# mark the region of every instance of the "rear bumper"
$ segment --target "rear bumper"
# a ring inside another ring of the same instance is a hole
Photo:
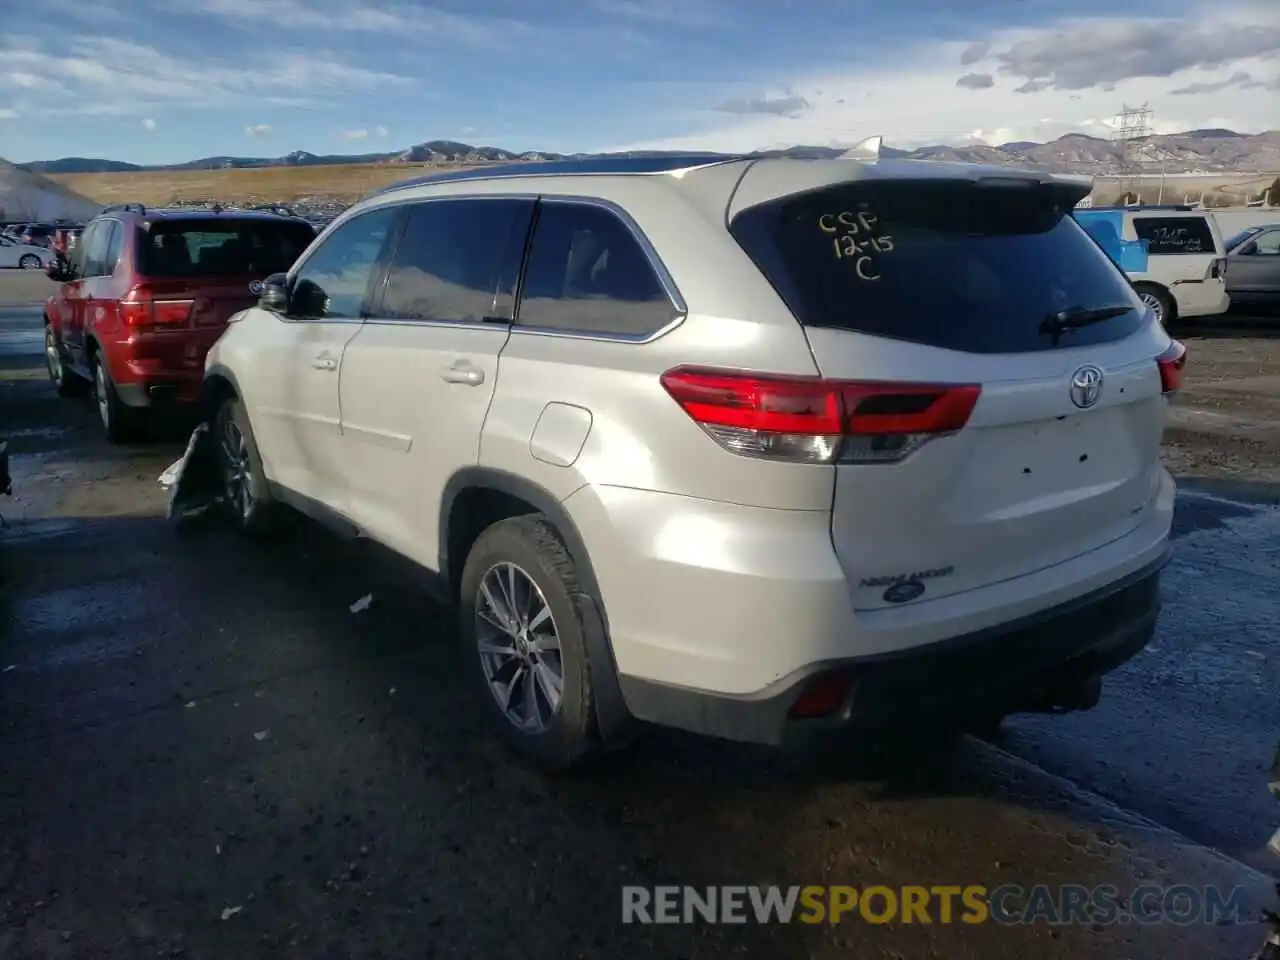
[[[1170,287],[1176,301],[1178,315],[1182,318],[1217,315],[1225,312],[1229,307],[1231,302],[1226,290],[1225,280],[1220,279],[1213,280],[1176,282]]]
[[[1158,559],[1108,586],[1020,620],[910,650],[811,664],[756,693],[737,696],[711,693],[625,676],[619,679],[629,711],[642,720],[733,740],[782,745],[839,732],[915,725],[924,719],[960,716],[979,708],[1014,709],[1039,686],[1108,673],[1140,652],[1152,638],[1160,609],[1159,574],[1172,553],[1168,549]],[[818,677],[844,675],[851,683],[839,707],[822,719],[790,719],[787,713]]]
[[[125,405],[134,408],[163,408],[174,406],[195,404],[200,398],[203,387],[203,377],[198,370],[195,375],[171,375],[157,374],[129,383],[115,385],[117,394]]]

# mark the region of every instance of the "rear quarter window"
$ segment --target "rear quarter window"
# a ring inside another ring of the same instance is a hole
[[[1133,226],[1136,237],[1148,242],[1148,254],[1153,255],[1211,255],[1215,253],[1215,244],[1212,231],[1206,219],[1202,217],[1134,217]]]
[[[260,276],[287,271],[316,235],[314,228],[304,221],[236,220],[229,218],[191,220],[164,220],[154,223],[142,238],[139,254],[139,267],[142,274],[150,277]]]
[[[1013,353],[1110,342],[1132,334],[1146,319],[1127,278],[1071,217],[1071,200],[1051,188],[990,186],[951,181],[895,181],[843,184],[772,201],[739,213],[729,229],[804,326],[837,328],[972,353]],[[1041,328],[1046,318],[1061,311],[1119,306],[1132,305],[1131,311],[1054,336]]]

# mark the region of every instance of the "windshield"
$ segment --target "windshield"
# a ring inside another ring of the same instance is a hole
[[[315,230],[304,221],[257,219],[234,220],[218,218],[187,221],[164,221],[154,224],[142,243],[141,273],[153,277],[228,276],[263,276],[287,270],[315,236]]]

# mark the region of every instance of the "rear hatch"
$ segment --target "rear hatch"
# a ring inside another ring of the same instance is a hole
[[[257,302],[257,284],[273,273],[286,271],[315,236],[315,230],[306,221],[258,216],[238,218],[230,214],[183,219],[169,218],[153,222],[139,239],[137,269],[140,280],[121,307],[125,322],[148,333],[152,357],[191,366],[203,366],[204,352],[223,332],[231,316]]]
[[[832,538],[858,610],[963,593],[1059,564],[1121,538],[1140,524],[1158,486],[1166,398],[1180,367],[1156,359],[1170,344],[1118,269],[1069,215],[1081,187],[1016,179],[982,180],[971,176],[949,180],[868,180],[828,184],[751,206],[734,216],[730,229],[802,323],[822,377],[841,382],[846,418],[835,487]]]

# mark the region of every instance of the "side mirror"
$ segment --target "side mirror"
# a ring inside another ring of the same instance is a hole
[[[54,260],[46,269],[46,274],[51,281],[58,282],[67,282],[72,279],[72,275],[69,266],[61,262]]]
[[[288,313],[289,297],[287,283],[287,275],[283,273],[278,273],[270,276],[265,280],[263,288],[259,296],[259,306],[264,309],[283,314]]]
[[[291,313],[296,316],[318,318],[326,315],[328,306],[328,296],[320,286],[311,280],[302,279],[297,284],[292,294],[291,301]]]

